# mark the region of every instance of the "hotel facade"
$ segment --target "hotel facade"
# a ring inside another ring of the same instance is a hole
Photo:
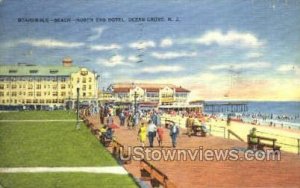
[[[0,65],[0,109],[18,108],[43,109],[56,107],[61,108],[67,107],[68,108],[74,108],[77,100],[77,88],[79,88],[79,99],[81,103],[89,103],[97,102],[98,86],[98,79],[99,77],[96,72],[93,72],[84,67],[73,66],[73,62],[71,58],[65,58],[60,66],[46,66],[20,63],[17,65]]]
[[[138,83],[115,83],[117,84],[112,84],[108,87],[108,91],[110,91],[112,99],[115,103],[126,104],[126,103],[131,104],[135,102],[141,107],[148,107],[171,106],[177,106],[184,105],[188,104],[188,99],[190,91],[180,86],[176,86],[171,84],[160,84]]]

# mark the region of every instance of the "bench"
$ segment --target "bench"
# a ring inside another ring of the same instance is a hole
[[[207,133],[202,125],[199,126],[195,125],[193,126],[192,127],[192,135],[195,136],[199,136],[206,137]],[[200,132],[200,136],[199,134]]]
[[[127,164],[131,163],[131,157],[127,150],[126,151],[124,146],[125,145],[123,145],[116,140],[114,138],[112,146],[113,148],[112,152],[114,157],[118,160],[119,160],[125,164]]]
[[[173,188],[177,187],[172,183],[166,175],[150,163],[144,159],[143,158],[140,162],[140,168],[141,176],[141,180],[146,181],[150,181],[152,187],[160,187],[162,186],[166,188]]]
[[[103,134],[101,134],[100,137],[100,141],[105,147],[109,147],[111,143],[113,140],[114,139],[110,139],[106,138],[107,137]]]
[[[171,120],[165,120],[165,128],[169,129],[174,123],[175,125],[175,122]]]
[[[273,151],[280,151],[281,146],[276,145],[276,143],[277,139],[265,137],[260,136],[252,137],[251,135],[247,135],[248,150],[249,149],[254,149],[255,145],[257,148],[257,150],[264,150],[264,147],[268,147],[273,149]],[[251,141],[251,138],[256,138],[257,140],[257,142],[255,142]],[[270,142],[272,143],[266,143],[261,141],[265,141]]]

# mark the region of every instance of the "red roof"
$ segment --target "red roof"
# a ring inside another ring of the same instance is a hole
[[[190,92],[190,91],[184,88],[180,87],[179,88],[175,88],[175,91],[178,92]]]
[[[114,93],[116,93],[129,92],[130,90],[130,88],[114,88]]]
[[[148,92],[159,92],[159,90],[165,87],[169,87],[169,88],[177,90],[175,91],[177,92],[190,92],[190,91],[184,88],[180,87],[176,87],[175,85],[171,84],[163,84],[145,83],[138,83],[134,84],[130,83],[115,83],[117,84],[112,84],[112,86],[114,90],[114,92],[128,92],[136,86],[146,90]]]
[[[149,92],[159,92],[159,88],[146,88],[146,91]]]

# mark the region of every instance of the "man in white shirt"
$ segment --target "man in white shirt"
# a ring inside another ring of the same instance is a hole
[[[150,147],[153,147],[154,137],[155,139],[157,127],[156,126],[150,119],[148,123],[148,128],[147,133],[148,131],[148,136]]]

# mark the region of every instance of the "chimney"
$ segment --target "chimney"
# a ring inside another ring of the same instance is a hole
[[[72,59],[69,57],[65,57],[67,58],[64,58],[62,62],[64,67],[71,67],[72,65]]]

